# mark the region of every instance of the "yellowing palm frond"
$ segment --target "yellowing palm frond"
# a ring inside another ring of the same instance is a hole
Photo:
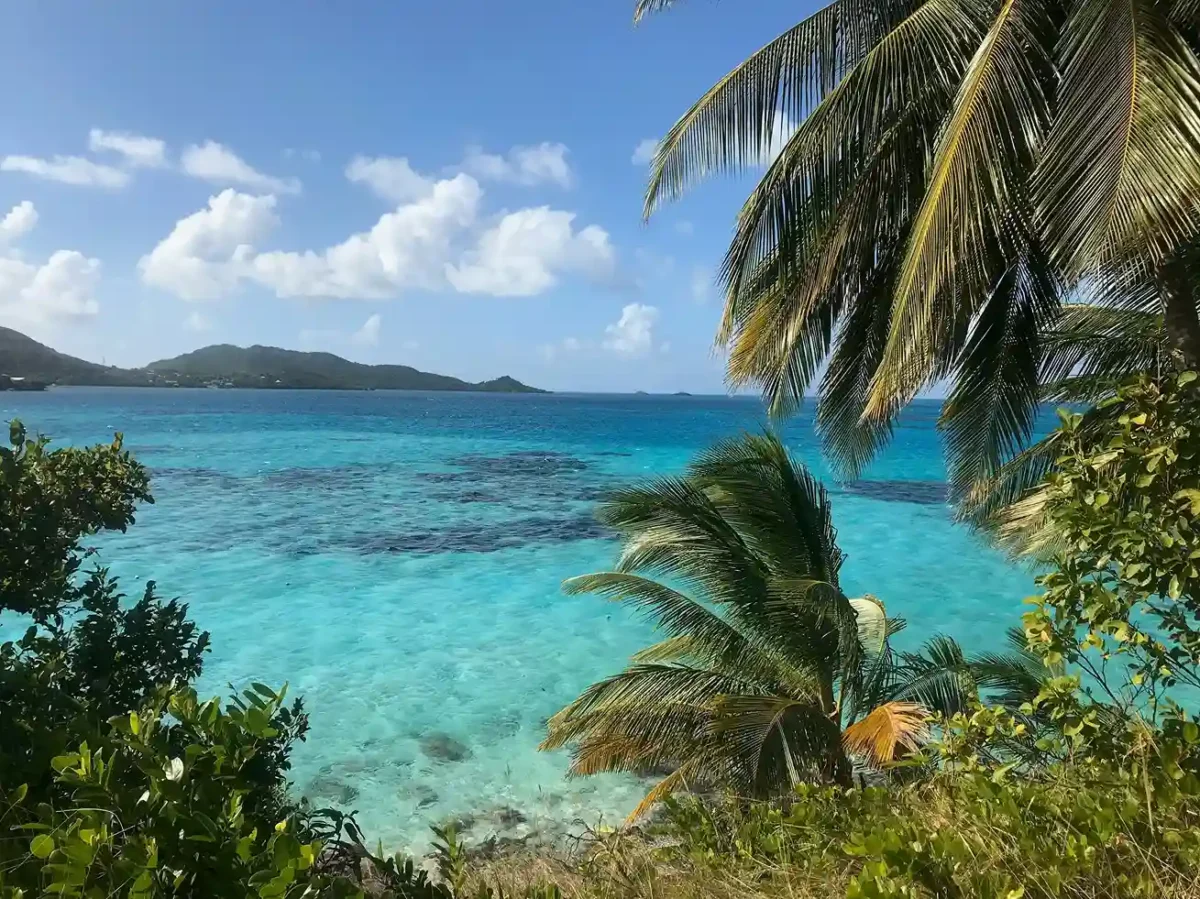
[[[844,746],[849,753],[868,759],[877,767],[896,761],[898,749],[913,753],[928,737],[928,711],[917,703],[901,701],[891,701],[878,706],[863,718],[845,729],[842,736]]]

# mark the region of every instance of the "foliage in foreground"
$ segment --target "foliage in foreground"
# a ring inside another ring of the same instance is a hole
[[[773,435],[747,436],[720,443],[693,462],[685,477],[661,479],[617,493],[601,506],[600,517],[619,532],[625,544],[615,570],[568,580],[567,592],[594,592],[630,604],[653,619],[667,639],[638,653],[627,670],[593,686],[550,720],[545,750],[572,744],[574,774],[617,770],[665,774],[632,817],[676,789],[721,788],[746,796],[787,795],[798,783],[812,781],[849,783],[854,762],[879,768],[915,751],[928,736],[928,717],[962,711],[981,685],[1029,683],[1030,659],[1018,655],[969,660],[951,639],[933,638],[923,654],[896,653],[889,640],[904,624],[888,617],[875,597],[847,598],[838,582],[842,560],[827,493]]]
[[[188,619],[186,605],[160,600],[151,581],[139,600],[129,602],[103,568],[84,571],[86,537],[132,525],[137,504],[151,501],[147,471],[123,449],[119,434],[110,445],[51,450],[46,439],[28,440],[20,423],[12,422],[9,447],[0,447],[0,613],[13,638],[0,644],[0,899],[32,897],[204,897],[271,899],[358,896],[447,899],[463,896],[461,872],[439,885],[403,858],[384,859],[368,850],[352,816],[294,801],[287,793],[291,748],[307,734],[308,722],[299,700],[285,706],[284,694],[259,683],[227,703],[199,700],[191,684],[200,673],[209,638]],[[451,833],[441,847],[447,874],[462,869],[463,847]],[[534,899],[557,899],[552,887],[521,890]]]
[[[209,638],[188,619],[186,605],[160,600],[151,581],[138,601],[128,602],[104,569],[82,570],[88,554],[81,541],[104,530],[123,530],[133,523],[136,504],[150,500],[148,472],[123,449],[119,435],[111,445],[51,450],[44,439],[29,440],[19,422],[12,422],[9,446],[0,450],[0,613],[11,638],[0,645],[0,896],[165,895],[244,896],[251,885],[262,896],[285,894],[274,886],[310,882],[311,855],[320,851],[295,833],[323,826],[319,817],[303,814],[285,795],[291,745],[307,731],[307,720],[299,703],[285,708],[282,696],[260,686],[222,710],[216,701],[200,704],[189,685],[200,673]]]

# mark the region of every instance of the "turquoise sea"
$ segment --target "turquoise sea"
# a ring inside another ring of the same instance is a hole
[[[295,756],[294,786],[319,802],[357,810],[364,830],[389,848],[422,849],[429,825],[455,815],[475,818],[467,837],[516,836],[621,820],[647,787],[633,778],[566,779],[566,756],[535,752],[548,716],[653,638],[649,626],[612,603],[559,593],[562,578],[607,567],[617,549],[591,518],[594,501],[609,485],[681,469],[694,452],[722,436],[763,426],[762,406],[752,398],[112,389],[73,388],[37,394],[0,394],[0,413],[67,444],[108,440],[117,429],[154,474],[155,505],[144,508],[129,533],[97,539],[101,557],[135,594],[145,579],[156,579],[163,594],[183,597],[214,642],[200,689],[213,694],[254,681],[289,685],[311,712],[312,734]],[[913,645],[936,629],[976,646],[996,646],[1031,591],[1031,578],[950,521],[933,402],[910,408],[890,448],[861,482],[836,486],[822,463],[810,421],[802,416],[787,427],[788,443],[833,489],[848,592],[873,592],[910,624],[902,639]]]

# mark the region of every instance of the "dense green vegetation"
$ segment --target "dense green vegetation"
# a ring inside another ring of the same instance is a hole
[[[155,362],[143,369],[124,369],[98,365],[61,354],[15,331],[0,327],[0,376],[19,377],[45,384],[112,386],[217,386],[250,388],[339,389],[375,389],[541,393],[508,376],[475,383],[399,365],[367,365],[351,362],[329,353],[303,352],[260,346],[245,348],[217,344],[171,359]]]

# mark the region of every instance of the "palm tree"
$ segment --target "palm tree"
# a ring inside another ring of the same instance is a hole
[[[1163,316],[1164,294],[1171,285],[1135,269],[1111,274],[1103,282],[1089,285],[1082,302],[1064,304],[1058,323],[1043,336],[1039,396],[1043,402],[1084,407],[1080,433],[1086,439],[1107,439],[1111,424],[1125,412],[1124,404],[1099,401],[1112,397],[1118,385],[1141,373],[1162,376],[1176,369],[1179,355]],[[1053,546],[1053,535],[1041,531],[1040,510],[1045,478],[1054,470],[1064,434],[1056,430],[1041,440],[1022,449],[985,477],[961,486],[955,498],[959,517],[982,529],[1015,554],[1027,554]],[[1175,275],[1181,283],[1200,284],[1200,259],[1190,253],[1183,255]],[[985,435],[966,432],[951,436],[963,440],[985,440]]]
[[[902,626],[875,597],[847,598],[838,583],[842,561],[825,489],[771,436],[746,436],[720,443],[697,458],[682,477],[664,478],[616,493],[600,507],[600,518],[620,534],[625,544],[615,570],[568,579],[567,593],[596,593],[632,605],[652,618],[667,638],[635,655],[631,667],[594,685],[550,720],[543,750],[573,745],[572,773],[589,774],[605,771],[666,772],[633,816],[680,786],[721,785],[743,796],[770,796],[808,779],[847,783],[854,763],[882,766],[915,749],[926,736],[930,714],[958,712],[980,686],[1011,684],[1021,673],[997,656],[991,668],[975,668],[952,640],[937,638],[923,655],[896,654],[888,641]]]
[[[1063,302],[1094,291],[1113,293],[1132,280],[1154,285],[1153,306],[1167,345],[1190,366],[1200,366],[1200,332],[1196,280],[1188,274],[1200,246],[1200,1],[1173,0],[834,0],[759,50],[705,93],[659,143],[646,198],[647,215],[710,173],[756,167],[778,149],[740,213],[721,273],[727,300],[717,339],[729,347],[728,375],[733,385],[758,384],[776,413],[788,413],[819,378],[817,421],[828,454],[845,472],[857,471],[888,438],[897,412],[925,386],[949,378],[954,387],[943,414],[952,480],[960,496],[1029,443],[1036,417],[1048,332],[1059,330]],[[673,5],[676,0],[638,0],[636,17]],[[792,132],[781,150],[777,135]]]

